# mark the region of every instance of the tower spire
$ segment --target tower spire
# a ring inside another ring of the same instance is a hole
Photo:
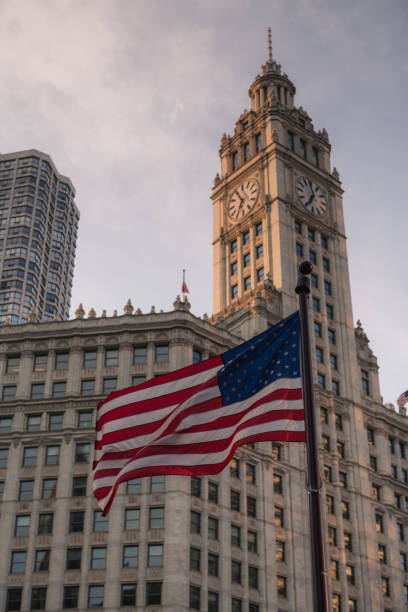
[[[271,31],[271,27],[268,27],[268,61],[271,62],[272,62],[272,42]]]

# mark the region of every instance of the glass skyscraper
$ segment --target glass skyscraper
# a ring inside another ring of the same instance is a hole
[[[79,217],[79,211],[74,201],[75,189],[69,178],[60,174],[49,156],[36,150],[27,150],[14,153],[0,154],[0,323],[26,323],[29,317],[40,321],[63,320],[69,318],[69,313]]]

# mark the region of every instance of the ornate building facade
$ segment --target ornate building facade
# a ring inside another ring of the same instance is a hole
[[[330,146],[326,130],[315,131],[309,114],[295,106],[295,87],[270,53],[267,62],[249,90],[251,109],[240,115],[233,136],[223,136],[221,144],[221,175],[217,175],[213,189],[214,233],[214,313],[211,320],[194,317],[187,301],[175,300],[173,312],[143,314],[128,302],[121,316],[106,317],[78,308],[75,320],[0,327],[0,472],[1,511],[0,610],[143,610],[225,612],[308,612],[312,610],[307,496],[305,486],[305,456],[304,445],[263,442],[239,448],[228,469],[216,476],[197,478],[172,476],[137,479],[121,486],[108,518],[103,519],[91,494],[91,467],[96,403],[109,392],[215,355],[256,334],[296,309],[295,288],[298,262],[307,258],[313,263],[310,321],[313,336],[315,395],[318,410],[330,597],[334,612],[402,612],[408,605],[408,425],[406,415],[381,402],[377,362],[360,323],[353,324],[340,179],[330,164]]]
[[[27,322],[29,315],[42,321],[69,319],[69,314],[79,215],[79,211],[74,202],[75,190],[69,178],[59,174],[53,162],[49,156],[36,150],[18,152],[0,155],[0,323],[9,321],[14,324]]]

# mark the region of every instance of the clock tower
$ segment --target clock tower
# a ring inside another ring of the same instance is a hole
[[[331,148],[326,130],[315,130],[311,118],[303,108],[295,105],[295,86],[273,57],[269,30],[269,57],[249,89],[250,109],[243,112],[237,121],[233,135],[223,135],[220,148],[221,176],[216,176],[212,195],[214,227],[213,255],[214,273],[214,320],[220,320],[233,332],[249,338],[297,309],[296,286],[298,264],[306,258],[313,264],[310,325],[314,332],[314,348],[316,352],[315,376],[320,388],[356,399],[360,399],[360,379],[356,353],[342,203],[342,190],[337,169],[331,168],[330,157]],[[378,381],[376,377],[376,398],[380,400]]]

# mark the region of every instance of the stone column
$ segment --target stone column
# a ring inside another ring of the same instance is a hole
[[[21,361],[20,374],[18,382],[16,395],[16,399],[27,399],[30,397],[31,381],[33,368],[34,356],[33,351],[26,344],[21,354]]]
[[[51,397],[52,395],[53,372],[53,365],[55,362],[55,350],[49,350],[48,355],[47,368],[46,373],[45,386],[44,393],[45,397]]]
[[[67,396],[72,395],[76,396],[80,395],[81,383],[82,355],[84,355],[80,346],[73,346],[70,351],[68,374],[67,387]]]
[[[131,375],[130,375],[132,360],[132,346],[127,337],[119,346],[119,360],[117,388],[120,389],[130,386],[131,382]]]
[[[104,355],[104,346],[99,345],[97,349],[97,359],[95,381],[95,394],[102,394],[103,390],[103,378],[102,373],[103,375]]]

